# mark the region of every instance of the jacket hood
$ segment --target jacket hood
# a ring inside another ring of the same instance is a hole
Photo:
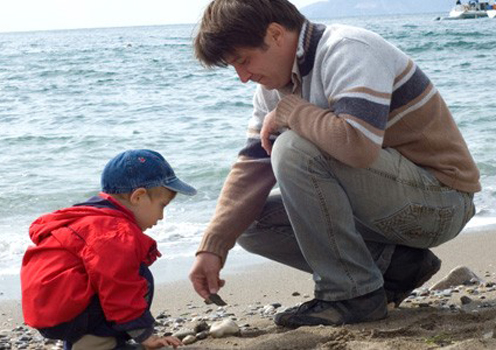
[[[117,205],[120,210],[94,207],[83,205],[66,208],[41,216],[32,223],[29,229],[29,235],[32,241],[37,245],[44,239],[50,235],[52,231],[71,224],[82,218],[90,216],[110,216],[127,219],[135,222],[134,216],[130,211],[118,204]]]

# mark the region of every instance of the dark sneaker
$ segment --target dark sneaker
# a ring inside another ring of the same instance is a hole
[[[384,289],[386,290],[387,302],[392,303],[397,307],[411,294],[413,290],[420,287],[439,271],[441,265],[441,261],[433,252],[428,249],[422,249],[398,245],[392,257],[391,263],[384,275]]]
[[[341,325],[379,320],[387,317],[387,306],[385,292],[383,287],[373,292],[353,299],[341,301],[326,301],[315,299],[304,303],[298,307],[292,308],[275,315],[274,320],[277,325],[292,328],[296,328],[302,326],[325,325],[337,326]]]

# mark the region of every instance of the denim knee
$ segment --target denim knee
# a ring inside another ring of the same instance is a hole
[[[288,159],[293,157],[288,157],[288,152],[290,152],[290,147],[288,147],[291,142],[291,139],[294,138],[295,133],[289,130],[279,135],[274,144],[272,150],[271,157],[271,161],[273,169],[276,174],[279,173],[279,169],[283,166],[283,163],[288,162]]]
[[[282,177],[290,175],[295,167],[306,163],[308,156],[313,157],[318,155],[318,151],[315,146],[292,131],[288,130],[281,134],[276,140],[272,149],[271,160],[274,173],[279,182]]]
[[[245,250],[251,253],[257,253],[257,249],[254,249],[257,244],[257,240],[253,239],[249,232],[244,232],[244,233],[240,235],[237,239],[236,243],[242,247]]]

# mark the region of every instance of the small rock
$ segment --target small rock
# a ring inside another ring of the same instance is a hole
[[[196,334],[196,339],[198,340],[202,340],[207,338],[209,333],[206,329],[205,331],[200,332]]]
[[[262,310],[262,314],[265,315],[273,315],[276,311],[276,310],[273,306],[269,304],[270,305],[266,305]]]
[[[462,296],[460,299],[460,300],[462,304],[462,305],[466,305],[472,302],[472,299],[466,296]]]
[[[197,323],[194,328],[195,333],[199,333],[203,331],[205,331],[209,329],[209,325],[204,321],[200,321],[202,322]]]
[[[478,281],[478,284],[482,282],[480,278],[472,271],[467,267],[463,266],[459,266],[450,271],[450,273],[430,288],[432,290],[442,290],[469,283],[473,283],[474,281]]]
[[[300,293],[298,292],[294,292],[293,291],[292,296],[300,296]]]
[[[197,340],[195,336],[191,335],[189,335],[183,338],[182,342],[184,345],[188,345],[193,343]]]
[[[194,330],[185,328],[186,329],[182,329],[174,333],[173,334],[172,336],[176,337],[182,340],[184,338],[189,335],[195,335],[196,333]]]
[[[387,304],[387,307],[388,311],[393,311],[396,307],[394,302],[391,302]]]
[[[239,333],[239,328],[237,324],[233,321],[229,319],[228,319],[218,322],[214,322],[210,328],[210,335],[215,338],[220,338],[225,336],[234,335]]]
[[[449,288],[442,291],[442,296],[449,297],[452,295],[452,290],[453,289]]]
[[[156,318],[157,319],[162,319],[166,318],[165,319],[169,317],[170,316],[164,313],[160,313]]]
[[[484,339],[489,339],[494,338],[494,331],[490,331],[490,332],[485,333],[483,336]]]

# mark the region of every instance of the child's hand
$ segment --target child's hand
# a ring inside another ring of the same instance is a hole
[[[181,341],[178,338],[170,336],[166,337],[161,337],[154,335],[152,335],[140,344],[143,346],[148,350],[159,349],[165,346],[173,346],[173,348],[177,348],[178,346],[183,345]]]

